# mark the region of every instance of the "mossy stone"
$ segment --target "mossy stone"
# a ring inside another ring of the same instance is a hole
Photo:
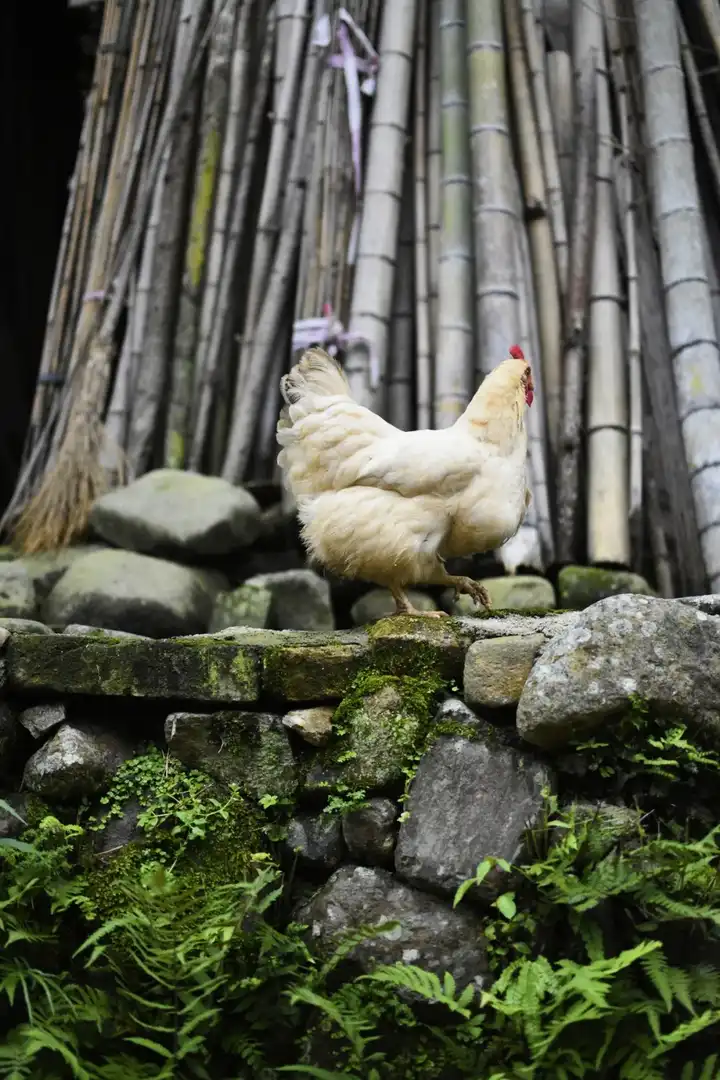
[[[263,656],[263,668],[262,683],[264,691],[272,698],[287,702],[308,702],[340,699],[347,693],[367,660],[368,652],[366,645],[340,641],[332,644],[322,645],[303,644],[278,646],[267,650]]]
[[[621,594],[655,595],[645,579],[637,574],[621,570],[612,570],[582,566],[566,566],[558,574],[558,594],[561,608],[581,610],[605,598]]]
[[[8,643],[5,656],[8,684],[12,690],[22,693],[46,693],[73,695],[100,695],[114,697],[137,697],[189,702],[248,703],[256,701],[259,693],[256,659],[248,650],[234,643],[204,638],[173,639],[157,641],[127,638],[97,638],[28,634],[12,637]]]
[[[422,678],[426,677],[448,679],[459,678],[462,673],[466,646],[454,620],[449,618],[437,619],[419,616],[397,616],[381,620],[368,630],[368,636],[372,652],[372,664],[374,669],[384,674]]]
[[[272,795],[282,799],[290,799],[294,796],[297,785],[295,764],[287,733],[280,718],[271,714],[221,711],[214,713],[177,713],[169,715],[165,724],[166,740],[172,753],[186,766],[203,771],[216,780],[228,784],[235,783],[247,794],[259,799],[264,795]]]
[[[307,775],[306,790],[313,791],[341,784],[353,790],[377,791],[402,782],[406,769],[415,758],[424,741],[430,722],[436,695],[441,685],[438,680],[388,676],[366,673],[357,680],[352,692],[342,701],[333,718],[333,741]]]

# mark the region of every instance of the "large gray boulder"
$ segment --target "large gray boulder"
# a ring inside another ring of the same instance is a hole
[[[198,633],[207,629],[217,588],[211,575],[156,558],[126,551],[104,550],[87,555],[73,564],[54,587],[45,603],[44,616],[48,623],[62,626],[74,623],[156,637],[168,637]]]
[[[574,625],[545,645],[528,678],[519,701],[517,716],[518,731],[527,741],[543,748],[557,748],[603,727],[626,712],[635,696],[643,699],[654,713],[678,717],[699,728],[720,746],[720,619],[684,602],[634,595],[621,595],[600,601],[580,614]]]
[[[317,814],[299,814],[291,820],[284,846],[289,857],[297,860],[299,866],[305,870],[328,873],[337,868],[343,860],[344,846],[340,819],[336,816],[321,813]]]
[[[261,511],[258,503],[250,493],[220,478],[172,469],[158,469],[144,475],[127,486],[114,489],[97,500],[90,514],[90,524],[95,533],[114,545],[139,552],[155,553],[183,558],[226,555],[252,544],[260,532]]]
[[[544,809],[543,789],[552,785],[552,779],[545,767],[536,761],[518,754],[489,735],[470,740],[462,736],[440,736],[419,763],[406,807],[408,816],[401,825],[395,854],[395,869],[402,878],[419,887],[452,895],[462,882],[474,876],[477,867],[488,855],[516,863],[524,858],[526,830],[539,822]],[[502,888],[502,876],[493,873],[486,879],[484,892],[488,894]]]
[[[132,755],[132,747],[116,735],[96,725],[81,723],[73,724],[65,723],[55,733],[26,763],[22,786],[40,796],[62,802],[74,801],[96,794],[105,787],[122,763]]]
[[[256,584],[249,580],[235,590],[219,593],[216,598],[211,617],[209,629],[212,633],[235,627],[269,628],[273,595],[270,589],[264,585]]]
[[[343,815],[342,822],[343,837],[353,861],[363,864],[391,867],[396,839],[396,822],[398,814],[397,804],[390,799],[378,797],[370,800],[366,805]]]
[[[18,561],[0,562],[0,616],[24,619],[33,619],[36,608],[36,594],[33,582],[25,567]]]
[[[334,873],[325,886],[295,912],[295,921],[309,925],[312,938],[322,946],[332,948],[340,936],[359,927],[397,921],[401,927],[387,934],[382,934],[355,947],[349,957],[365,972],[371,972],[376,965],[400,963],[415,964],[440,975],[449,970],[460,989],[472,982],[480,988],[487,979],[486,951],[481,922],[472,913],[462,909],[454,910],[447,904],[398,882],[387,870],[362,867],[345,867]]]
[[[65,572],[79,559],[92,552],[104,550],[104,545],[96,544],[79,544],[46,552],[24,555],[18,561],[18,565],[25,569],[34,584],[38,602],[42,602]]]
[[[272,595],[267,626],[279,630],[330,631],[335,628],[329,582],[312,571],[304,568],[256,575],[244,582],[246,588],[265,589]]]

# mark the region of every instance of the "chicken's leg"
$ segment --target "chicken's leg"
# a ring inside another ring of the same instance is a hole
[[[454,588],[457,597],[462,594],[469,595],[476,604],[481,604],[489,610],[492,606],[488,592],[481,584],[466,576],[448,574],[446,570],[442,559],[438,558],[439,566],[432,580],[433,584],[444,585]]]
[[[396,604],[396,611],[392,614],[397,615],[407,615],[429,617],[446,617],[446,613],[441,611],[425,611],[417,609],[412,605],[406,592],[401,587],[391,588],[391,592]]]

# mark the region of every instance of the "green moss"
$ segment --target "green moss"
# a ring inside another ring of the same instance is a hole
[[[262,681],[263,689],[270,697],[289,702],[313,702],[343,698],[366,663],[367,651],[364,645],[339,642],[327,645],[299,645],[277,646],[264,651]]]
[[[342,794],[349,808],[357,803],[358,794],[390,788],[403,783],[407,771],[425,744],[437,696],[445,683],[437,677],[426,678],[400,677],[366,670],[358,676],[350,692],[343,700],[333,717],[333,736],[330,744],[319,757],[315,766],[308,774],[306,785],[309,790],[327,790],[331,793]]]
[[[427,618],[409,616],[380,619],[368,632],[372,655],[372,668],[381,673],[432,681],[459,678],[462,674],[465,652],[465,648],[458,623],[453,618],[433,620]]]
[[[185,638],[157,641],[127,638],[53,636],[29,634],[10,639],[6,652],[8,682],[12,689],[22,692],[157,698],[184,701],[250,702],[256,700],[259,692],[255,658],[236,643],[203,638]]]
[[[620,570],[609,570],[596,567],[574,566],[566,566],[559,572],[557,585],[560,603],[570,609],[582,609],[604,598],[624,593],[647,595],[654,595],[644,578],[636,574]]]
[[[146,867],[159,863],[190,880],[194,889],[200,892],[241,879],[250,872],[256,855],[266,849],[263,815],[235,787],[217,784],[205,773],[184,768],[176,759],[154,748],[147,753],[123,763],[101,801],[101,814],[85,819],[89,837],[105,828],[112,819],[120,818],[131,801],[140,805],[138,824],[142,837],[105,856],[95,854],[90,844],[85,845],[85,861],[90,901],[96,915],[108,918],[122,910],[124,901],[123,884],[135,884]]]

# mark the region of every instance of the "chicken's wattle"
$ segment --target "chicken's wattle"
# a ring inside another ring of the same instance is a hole
[[[533,404],[534,396],[534,391],[528,388],[525,392],[525,397],[526,403],[529,407]]]

